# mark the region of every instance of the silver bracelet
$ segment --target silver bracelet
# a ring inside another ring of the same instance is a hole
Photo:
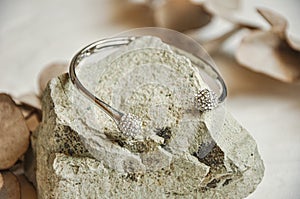
[[[104,49],[118,47],[122,46],[127,45],[139,37],[114,37],[100,40],[90,44],[78,52],[73,58],[70,64],[69,71],[69,75],[72,82],[84,95],[94,102],[108,115],[112,118],[117,125],[120,130],[125,136],[129,136],[134,137],[141,132],[142,128],[142,120],[133,114],[129,113],[123,113],[117,110],[97,97],[84,87],[77,77],[75,69],[79,64],[82,60]],[[219,85],[221,91],[218,97],[215,92],[209,89],[205,89],[198,91],[195,95],[194,99],[194,103],[195,109],[199,110],[202,112],[211,110],[216,107],[226,99],[227,93],[225,82],[215,68],[205,61],[201,59],[209,68],[202,68],[210,75],[212,73]],[[210,70],[209,72],[206,70]]]

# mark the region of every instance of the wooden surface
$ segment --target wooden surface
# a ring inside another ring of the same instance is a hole
[[[121,31],[142,25],[141,21],[133,22],[122,16],[119,4],[116,4],[117,0],[90,0],[86,1],[72,0],[65,1],[53,0],[38,1],[30,0],[21,1],[13,0],[1,0],[0,6],[0,90],[17,96],[33,90],[37,90],[37,77],[40,70],[49,63],[56,61],[69,61],[78,49],[93,41],[107,36],[111,36]],[[247,198],[256,199],[271,198],[276,199],[285,198],[296,199],[300,198],[300,100],[300,85],[288,85],[262,75],[253,73],[239,66],[235,63],[227,60],[226,56],[220,53],[213,56],[221,71],[228,85],[229,93],[227,104],[229,109],[239,122],[246,127],[257,141],[259,150],[265,163],[265,177],[254,193]],[[295,1],[274,1],[260,4],[270,6],[287,14],[290,19],[296,18],[298,13],[295,4],[300,4]],[[296,34],[300,26],[295,26],[298,22],[294,20],[290,29]]]

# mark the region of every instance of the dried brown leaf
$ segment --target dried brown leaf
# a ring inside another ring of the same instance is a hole
[[[233,12],[238,11],[240,8],[240,4],[241,4],[240,0],[206,0],[205,2],[204,0],[205,7],[211,12],[216,15],[220,15],[225,17],[225,18]]]
[[[41,110],[41,101],[39,97],[33,92],[32,92],[19,96],[21,97],[14,98],[14,101],[19,105],[24,105],[28,107],[29,108],[33,108],[39,110]]]
[[[275,33],[282,39],[282,43],[287,43],[289,47],[293,49],[293,50],[300,51],[300,40],[293,37],[291,35],[287,33],[288,22],[283,16],[276,12],[272,10],[264,8],[261,8],[257,9],[258,13],[271,25],[271,31]]]
[[[20,105],[19,107],[21,111],[23,116],[24,116],[25,119],[31,115],[34,110],[31,108],[30,109],[26,106]]]
[[[238,62],[243,65],[257,72],[263,73],[280,80],[286,82],[294,82],[300,80],[300,51],[296,50],[290,46],[290,41],[286,36],[287,21],[284,17],[277,13],[269,9],[264,8],[256,9],[262,17],[267,20],[271,27],[269,31],[260,30],[252,32],[243,39],[241,43],[236,52],[236,57]]]
[[[236,26],[234,27],[220,36],[210,40],[203,42],[203,45],[204,49],[210,53],[214,53],[213,52],[218,50],[222,44],[224,42],[233,35],[238,32],[241,28],[240,26]]]
[[[1,125],[0,132],[0,169],[7,169],[14,165],[18,158],[25,153],[29,145],[29,138],[30,134],[25,122],[24,118],[21,112],[14,102],[11,97],[5,94],[0,94],[0,127]]]
[[[204,6],[195,4],[190,1],[186,0],[185,1],[179,0],[168,0],[154,7],[154,18],[157,26],[162,27],[173,29],[179,31],[184,31],[201,27],[209,23],[212,17],[203,7]]]
[[[136,27],[147,26],[154,26],[153,11],[151,8],[151,2],[145,1],[138,2],[134,1],[130,1],[118,0],[114,2],[114,7],[112,15],[114,21],[131,26]]]
[[[296,81],[300,79],[300,52],[296,51],[292,49],[280,38],[278,34],[270,31],[254,31],[246,36],[242,41],[236,52],[236,57],[239,63],[248,68],[257,72],[263,73],[280,80],[286,82],[292,82]]]
[[[28,128],[31,132],[35,131],[39,124],[40,124],[41,120],[39,113],[34,113],[33,111],[33,114],[29,115],[26,119],[26,123]]]
[[[286,33],[286,38],[287,42],[291,48],[295,50],[300,51],[300,40],[298,40],[294,38],[287,34]]]
[[[241,6],[242,1],[238,0],[206,0],[203,4],[204,8],[210,13],[216,16],[218,16],[229,21],[236,25],[238,25],[247,28],[254,29],[258,29],[260,26],[258,22],[253,19],[253,17],[249,16],[249,10],[255,10],[255,8],[248,8],[247,11]]]
[[[3,199],[20,199],[21,197],[20,185],[17,178],[14,174],[9,171],[5,171],[1,173],[1,174],[3,178],[3,185],[0,189],[0,198]]]
[[[15,175],[19,175],[23,173],[24,171],[24,166],[23,162],[24,156],[21,156],[18,160],[13,166],[9,168],[9,171],[13,173]]]
[[[35,199],[37,198],[37,194],[35,188],[33,186],[27,179],[24,175],[18,175],[17,177],[20,184],[21,192],[21,198],[24,199]]]
[[[271,26],[271,30],[272,32],[276,32],[276,33],[281,35],[279,36],[284,36],[287,26],[287,21],[284,17],[279,14],[275,12],[270,10],[271,9],[262,8],[258,8],[257,11]]]
[[[47,84],[51,79],[60,75],[67,72],[68,70],[68,64],[63,62],[59,63],[53,63],[48,65],[40,72],[39,77],[39,86],[40,94],[44,91],[47,85]]]
[[[21,110],[24,117],[25,118],[28,129],[32,132],[34,131],[41,121],[42,117],[41,105],[41,101],[39,97],[34,93],[29,93],[16,98],[14,98],[14,100],[18,105]]]

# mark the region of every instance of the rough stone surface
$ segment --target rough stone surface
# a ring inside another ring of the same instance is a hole
[[[199,197],[208,198],[243,198],[253,192],[263,176],[264,167],[255,142],[245,129],[235,121],[222,105],[213,110],[203,113],[193,109],[193,97],[198,89],[207,88],[190,59],[179,55],[166,45],[156,38],[146,37],[138,40],[96,63],[79,66],[79,77],[87,88],[103,100],[119,110],[135,114],[143,120],[143,133],[135,139],[126,139],[120,135],[119,130],[110,118],[95,105],[74,88],[66,74],[52,80],[44,92],[43,101],[43,120],[41,125],[32,137],[34,143],[33,148],[37,157],[37,182],[39,197],[44,198],[191,198]]]

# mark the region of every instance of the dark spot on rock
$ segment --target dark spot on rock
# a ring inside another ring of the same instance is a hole
[[[224,152],[218,147],[220,146],[215,145],[209,153],[204,157],[203,158],[199,158],[197,153],[195,153],[191,154],[198,158],[199,161],[211,167],[211,169],[216,170],[220,168],[221,167],[223,167],[224,163]]]
[[[223,182],[223,186],[225,186],[229,184],[231,180],[232,182],[232,179],[226,179],[224,183]]]
[[[206,187],[200,187],[199,190],[199,192],[204,193],[209,189]]]
[[[116,143],[118,143],[120,147],[124,147],[125,144],[126,143],[121,140]]]
[[[206,187],[212,188],[216,188],[218,183],[220,182],[220,180],[214,179],[206,185],[208,186]]]
[[[68,154],[72,156],[74,153],[75,152],[71,149],[68,149]]]
[[[141,177],[142,179],[144,175],[139,173],[129,173],[125,175],[125,179],[135,182],[138,182]]]
[[[165,127],[163,128],[159,128],[155,130],[156,135],[160,136],[160,137],[164,138],[164,142],[163,146],[166,146],[169,142],[171,138],[172,134],[171,128],[169,127]]]
[[[70,148],[70,145],[68,143],[64,143],[64,147],[66,148]]]

